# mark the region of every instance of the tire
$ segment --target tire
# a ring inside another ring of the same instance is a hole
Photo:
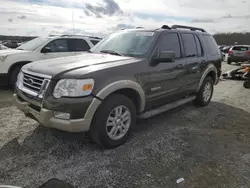
[[[209,76],[205,78],[200,89],[197,93],[196,96],[196,100],[195,98],[194,103],[198,106],[207,106],[210,102],[212,98],[213,94],[214,87],[214,83],[213,79]],[[208,88],[206,87],[210,87],[210,91],[207,90],[207,93],[205,90]],[[211,86],[206,86],[209,85]]]
[[[243,84],[244,88],[245,88],[249,89],[250,87],[250,81],[245,81]]]
[[[22,67],[21,65],[18,65],[13,68],[12,69],[10,72],[9,77],[9,84],[12,89],[14,88],[16,83],[18,74],[20,71]]]
[[[131,100],[125,96],[118,94],[112,94],[106,99],[102,103],[97,110],[93,119],[92,124],[90,128],[90,136],[94,142],[102,147],[107,149],[111,149],[119,146],[125,143],[128,138],[131,128],[135,125],[136,119],[136,110],[135,106]],[[116,115],[119,114],[115,109],[122,109],[123,114],[125,114],[126,110],[128,115],[124,119],[129,119],[124,121],[120,119],[115,120]],[[121,134],[121,136],[119,137],[111,134],[113,129],[114,134],[118,135]],[[107,126],[108,122],[111,117],[110,126]],[[121,129],[125,130],[124,133],[121,133]],[[121,122],[123,122],[123,126]],[[124,125],[127,124],[127,126]],[[119,124],[120,121],[120,126]]]

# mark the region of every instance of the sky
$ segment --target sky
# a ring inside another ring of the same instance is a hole
[[[104,36],[117,30],[137,27],[154,28],[159,28],[163,25],[169,25],[180,24],[203,28],[212,34],[226,32],[250,32],[250,0],[152,0],[90,0],[0,0],[0,34],[5,35],[42,36],[46,36],[49,34],[82,34],[100,36]]]

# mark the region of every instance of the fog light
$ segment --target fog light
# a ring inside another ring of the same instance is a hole
[[[59,119],[63,119],[68,120],[70,119],[70,113],[60,112],[52,112],[54,113],[54,117]]]

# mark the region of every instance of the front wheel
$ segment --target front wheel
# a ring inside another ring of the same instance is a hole
[[[244,88],[245,88],[249,89],[250,87],[250,81],[245,81],[243,84]]]
[[[18,74],[20,71],[22,67],[22,66],[17,65],[17,66],[14,67],[11,71],[9,75],[9,83],[12,89],[13,88],[14,88],[16,83]]]
[[[93,141],[99,145],[105,148],[109,149],[117,147],[125,143],[128,137],[130,131],[136,120],[136,111],[135,107],[133,103],[130,99],[125,96],[118,94],[113,94],[106,99],[105,99],[98,109],[94,117],[90,130],[90,135]]]
[[[212,98],[213,94],[214,87],[214,83],[213,79],[209,76],[210,77],[206,77],[202,84],[202,85],[199,91],[197,92],[195,101],[194,101],[196,105],[201,106],[207,106],[210,102]]]

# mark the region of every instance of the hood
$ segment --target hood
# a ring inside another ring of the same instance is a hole
[[[27,52],[29,51],[22,50],[10,49],[6,49],[4,50],[0,50],[0,55],[9,55],[21,53]]]
[[[123,62],[128,60],[135,59],[132,57],[128,57],[111,55],[107,54],[99,54],[83,53],[85,54],[74,56],[65,57],[59,58],[50,59],[48,60],[36,61],[32,63],[28,64],[23,67],[24,70],[31,71],[31,72],[54,76],[58,74],[63,74],[67,72],[81,68],[82,68],[95,65],[111,63]]]

